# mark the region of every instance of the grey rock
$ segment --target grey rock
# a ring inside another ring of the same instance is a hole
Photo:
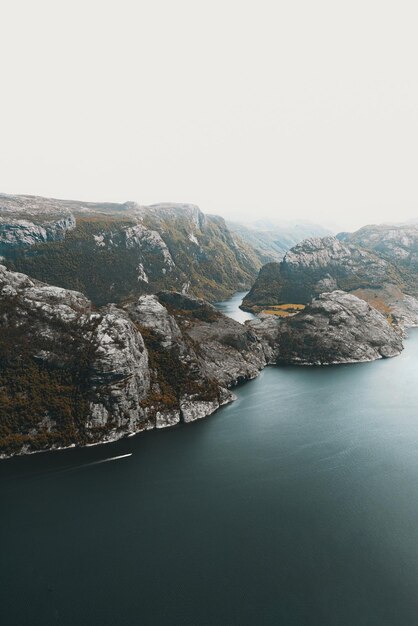
[[[104,310],[92,334],[91,340],[95,347],[95,358],[92,364],[90,382],[96,399],[90,403],[92,418],[85,423],[88,428],[94,426],[105,426],[110,419],[112,426],[122,430],[122,432],[134,432],[145,420],[144,410],[140,403],[148,394],[150,387],[150,374],[148,364],[148,354],[142,337],[126,314],[115,306],[111,306]],[[105,385],[105,393],[102,392]]]
[[[389,283],[402,284],[401,275],[393,265],[373,252],[366,250],[355,244],[343,242],[334,237],[329,236],[322,238],[313,238],[304,240],[286,253],[281,263],[268,264],[262,268],[256,281],[251,290],[244,300],[244,308],[258,307],[284,303],[306,303],[322,292],[338,289],[349,291],[360,288],[378,288]]]
[[[388,260],[390,255],[385,249],[385,256],[381,256],[382,248],[382,239],[375,240],[371,235],[369,240],[363,232],[363,236],[350,235],[344,234],[340,239],[333,237],[317,238],[305,240],[287,252],[282,262],[267,264],[262,268],[256,281],[243,303],[243,309],[259,311],[276,304],[297,303],[305,304],[320,294],[340,289],[351,293],[366,301],[389,318],[393,318],[399,326],[405,327],[418,325],[418,302],[413,295],[418,275],[418,266],[416,272],[409,270]],[[396,231],[404,245],[412,245],[413,239],[403,237]],[[368,242],[370,246],[375,242],[375,248],[371,251],[359,245]],[[390,230],[388,234],[389,241],[393,240]],[[383,237],[381,229],[377,232]],[[392,254],[392,261],[396,260]]]
[[[182,335],[175,319],[168,312],[155,295],[146,295],[128,303],[124,307],[132,320],[146,328],[153,330],[160,340],[162,348],[169,348],[182,342]]]
[[[185,330],[185,334],[191,339],[195,348],[200,368],[208,378],[218,380],[224,387],[230,387],[249,379],[255,378],[267,362],[262,342],[252,330],[252,329],[233,320],[220,315],[216,321],[210,322],[202,322],[194,324]]]
[[[176,425],[181,421],[181,417],[180,410],[174,410],[170,411],[166,410],[158,410],[155,415],[156,423],[156,428],[159,429],[170,427]]]
[[[192,397],[184,397],[181,401],[180,406],[183,419],[185,423],[196,421],[214,413],[220,406],[220,402],[216,400],[208,401],[203,401],[198,399],[194,399]]]
[[[68,230],[75,228],[76,222],[73,213],[66,206],[60,206],[59,201],[55,202],[51,200],[45,205],[39,198],[31,196],[13,196],[5,194],[0,194],[0,250],[6,250],[16,245],[25,246],[54,241],[62,240]]]
[[[418,226],[415,222],[410,224],[394,225],[372,225],[366,226],[353,233],[342,233],[338,235],[338,238],[343,241],[359,245],[378,254],[396,266],[402,277],[403,283],[403,291],[413,296],[418,296]]]
[[[398,355],[403,349],[401,332],[390,325],[385,317],[363,300],[342,291],[321,294],[308,305],[304,311],[291,318],[286,318],[278,322],[277,362],[300,364],[315,364],[320,365],[369,361]]]
[[[50,400],[40,413],[32,415],[28,427],[25,415],[18,416],[14,425],[12,448],[10,438],[0,439],[0,456],[29,453],[35,450],[106,442],[153,428],[160,429],[203,418],[235,398],[229,388],[241,381],[255,377],[266,363],[262,343],[252,330],[222,315],[206,302],[180,293],[164,293],[132,299],[122,308],[112,304],[95,311],[88,299],[80,293],[45,284],[0,266],[0,356],[7,365],[10,361],[12,369],[23,360],[30,367],[34,364],[41,369],[44,377],[52,376],[47,394],[60,393],[54,373],[64,372],[67,385],[61,411],[56,409],[50,414]],[[23,377],[19,383],[23,394],[32,393],[30,379]],[[11,337],[14,350],[9,350],[6,338]],[[74,406],[69,398],[78,398]]]
[[[236,288],[245,288],[251,285],[261,264],[255,251],[229,230],[223,218],[204,214],[197,206],[188,204],[164,203],[144,207],[131,201],[122,204],[108,203],[90,203],[38,197],[0,194],[0,253],[13,268],[65,288],[78,287],[98,306],[114,302],[121,302],[127,297],[157,292],[166,289],[189,292],[216,301],[233,293]],[[92,276],[84,271],[84,262],[90,263]],[[67,232],[76,229],[70,238],[66,236]],[[35,245],[35,253],[29,248]]]

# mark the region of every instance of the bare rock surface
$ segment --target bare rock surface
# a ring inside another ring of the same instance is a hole
[[[0,194],[0,252],[10,269],[28,274],[41,281],[68,289],[80,289],[98,306],[121,301],[131,295],[137,296],[165,290],[185,291],[215,301],[231,295],[235,289],[250,287],[261,264],[260,258],[254,249],[230,231],[222,217],[204,214],[196,205],[181,203],[163,203],[144,207],[134,202],[117,203],[96,203],[27,196]]]
[[[203,418],[234,399],[229,387],[255,376],[266,363],[261,342],[252,330],[224,316],[206,302],[180,293],[164,292],[130,299],[123,307],[112,304],[96,310],[82,293],[45,284],[0,266],[0,455],[4,456],[64,447],[112,441],[124,436],[152,428],[163,428]]]
[[[265,319],[249,322],[257,334],[265,340],[269,337],[275,353],[275,361],[279,363],[308,365],[317,365],[361,362],[396,356],[403,350],[402,332],[390,324],[384,316],[363,300],[351,294],[338,290],[330,293],[323,293],[306,306],[303,311],[292,317],[281,319]]]
[[[363,247],[383,254],[389,259],[398,263],[398,264],[418,268],[418,224],[388,225],[382,225],[371,225],[363,227],[353,233],[342,233],[337,237],[342,241],[356,243]]]
[[[282,262],[267,265],[262,268],[256,281],[243,303],[245,308],[261,307],[268,305],[286,303],[306,303],[322,292],[339,289],[350,291],[359,288],[378,288],[387,283],[402,284],[400,274],[393,265],[376,254],[357,245],[340,241],[335,237],[329,236],[322,238],[313,238],[304,240],[286,253]]]
[[[272,305],[291,303],[306,304],[313,298],[323,293],[341,290],[351,293],[365,300],[390,320],[403,327],[416,326],[418,322],[418,301],[415,297],[418,274],[418,264],[415,272],[413,265],[413,243],[415,239],[396,229],[387,233],[387,241],[379,228],[376,237],[355,235],[345,235],[340,238],[330,237],[306,239],[287,252],[281,263],[269,263],[262,268],[256,281],[243,303],[243,309],[259,311]],[[388,242],[401,242],[403,246],[411,246],[407,267],[397,263],[397,256]],[[382,238],[388,245],[383,249]],[[370,249],[363,247],[368,242]]]

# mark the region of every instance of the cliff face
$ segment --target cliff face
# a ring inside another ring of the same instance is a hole
[[[329,293],[323,293],[311,302],[304,311],[291,318],[287,318],[280,324],[278,353],[277,362],[301,364],[330,364],[369,361],[398,355],[403,348],[401,333],[387,322],[384,316],[361,299],[353,295],[340,291],[336,291]]]
[[[138,295],[152,293],[167,289],[183,291],[212,300],[223,299],[238,289],[250,286],[260,266],[260,261],[253,249],[231,233],[222,218],[203,214],[196,205],[180,204],[162,204],[145,207],[129,202],[123,204],[85,203],[24,196],[12,196],[0,195],[0,254],[4,255],[10,269],[26,273],[39,280],[85,293],[98,305],[120,301],[132,294]]]
[[[31,246],[36,244],[63,240],[67,232],[75,227],[75,217],[66,207],[44,207],[29,197],[10,196],[0,193],[0,254],[8,254],[13,248],[21,246]]]
[[[270,315],[265,315],[248,323],[270,352],[269,361],[280,364],[317,365],[361,362],[396,356],[403,350],[401,330],[390,324],[384,316],[360,298],[339,290],[328,293],[323,293],[311,302],[303,311],[292,317],[280,319]]]
[[[256,280],[248,293],[245,297],[242,304],[242,309],[256,312],[267,306],[279,304],[282,302],[282,297],[283,279],[281,273],[281,264],[276,262],[272,262],[264,265],[260,270]]]
[[[246,298],[244,304],[249,305],[253,303],[264,288],[264,297],[267,301],[273,296],[277,303],[306,303],[313,297],[325,291],[331,291],[337,289],[349,290],[368,287],[373,288],[389,282],[401,282],[400,277],[393,266],[376,255],[352,244],[346,244],[333,237],[306,239],[286,253],[282,262],[278,264],[271,264],[261,271],[255,285]],[[268,283],[273,283],[274,291],[269,291]]]
[[[415,296],[418,295],[417,277],[418,269],[418,225],[413,224],[411,225],[394,226],[386,225],[376,225],[366,226],[353,233],[343,233],[337,236],[339,239],[360,245],[379,254],[392,263],[399,269],[408,292]]]
[[[262,268],[256,281],[243,303],[243,307],[252,310],[262,310],[269,306],[290,303],[306,304],[313,298],[325,292],[340,290],[350,292],[369,302],[376,309],[406,326],[418,325],[418,301],[405,291],[406,286],[402,273],[393,263],[374,252],[366,249],[357,244],[343,242],[334,237],[327,237],[320,239],[307,239],[288,251],[280,264],[268,264]]]
[[[223,316],[207,303],[181,294],[165,293],[132,298],[121,307],[110,305],[96,311],[88,299],[80,293],[44,284],[0,265],[0,454],[8,455],[58,447],[109,441],[146,429],[170,426],[181,421],[192,421],[209,414],[234,397],[228,389],[239,381],[254,377],[265,364],[264,350],[253,330]]]
[[[87,204],[26,197],[0,196],[0,247],[10,267],[0,265],[0,456],[110,441],[148,429],[163,428],[200,419],[233,399],[232,386],[256,376],[267,363],[326,364],[364,361],[397,355],[403,349],[400,327],[418,324],[418,301],[405,291],[406,268],[413,268],[413,251],[399,271],[376,243],[373,250],[331,237],[308,239],[287,252],[282,262],[265,265],[243,305],[256,310],[276,304],[275,315],[265,315],[244,325],[222,315],[207,301],[188,295],[187,291],[219,298],[245,285],[256,268],[255,255],[231,234],[222,218],[205,215],[194,205]],[[12,271],[11,267],[30,270],[30,274]]]

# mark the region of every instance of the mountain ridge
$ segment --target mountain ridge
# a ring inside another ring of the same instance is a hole
[[[258,311],[286,304],[300,304],[305,305],[322,293],[340,289],[358,296],[366,301],[393,321],[405,326],[412,326],[418,324],[418,302],[415,297],[415,291],[411,286],[416,280],[418,275],[413,272],[406,278],[405,273],[399,265],[377,250],[364,247],[358,243],[350,240],[346,241],[344,236],[343,240],[333,237],[307,239],[288,251],[281,262],[268,264],[262,267],[252,288],[244,299],[242,306],[244,310]]]
[[[154,293],[163,289],[183,290],[212,301],[220,300],[230,295],[238,288],[244,289],[251,285],[261,264],[258,254],[237,236],[231,233],[222,217],[205,215],[196,205],[165,203],[143,206],[133,202],[115,203],[93,203],[51,199],[33,196],[11,196],[3,193],[0,197],[0,252],[4,257],[9,268],[29,274],[39,280],[62,287],[82,291],[99,305],[119,301],[133,293],[138,294]]]
[[[295,221],[282,222],[275,220],[258,220],[248,223],[243,223],[227,220],[228,227],[256,250],[264,264],[265,263],[276,261],[281,261],[285,253],[296,244],[308,237],[329,235],[332,232],[320,225],[301,220]]]

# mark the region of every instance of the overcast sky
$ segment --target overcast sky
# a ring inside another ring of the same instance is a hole
[[[369,222],[418,218],[418,5],[416,1],[235,0],[33,1],[5,0],[1,2],[0,191],[92,200],[122,201],[132,199],[144,204],[162,201],[194,202],[207,211],[238,219],[255,217],[302,218],[353,228]]]

